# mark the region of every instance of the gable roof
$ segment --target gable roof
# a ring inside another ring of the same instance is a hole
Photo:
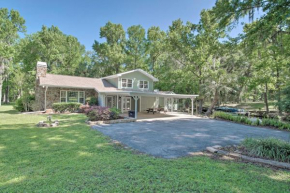
[[[39,85],[41,86],[58,87],[75,88],[94,89],[99,92],[113,91],[117,91],[118,89],[110,83],[107,81],[103,79],[94,78],[80,77],[74,76],[60,75],[50,74],[46,74],[46,77],[39,77]]]
[[[102,92],[114,94],[129,94],[127,95],[141,94],[145,96],[156,96],[171,97],[186,98],[190,98],[198,96],[199,95],[190,95],[176,94],[171,91],[150,91],[134,90],[122,89],[118,89],[113,85],[106,80],[98,78],[77,77],[77,76],[58,75],[52,74],[46,74],[46,77],[39,77],[39,86],[57,87],[72,88],[93,89],[97,91],[98,92],[102,93]]]
[[[109,79],[121,77],[122,75],[131,73],[135,72],[139,72],[143,74],[151,79],[156,82],[156,81],[160,81],[159,80],[150,74],[145,71],[141,69],[137,69],[133,70],[117,74],[104,77],[101,79]]]

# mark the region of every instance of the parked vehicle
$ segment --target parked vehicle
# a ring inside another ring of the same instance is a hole
[[[243,109],[238,109],[238,112],[237,110],[236,114],[246,116],[250,116],[250,112]]]
[[[219,111],[227,112],[239,115],[249,116],[250,114],[250,112],[243,109],[234,108],[223,106],[219,107],[214,108],[216,109],[214,110]]]

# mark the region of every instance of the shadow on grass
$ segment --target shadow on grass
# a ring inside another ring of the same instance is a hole
[[[0,114],[19,114],[19,112],[15,110],[10,110],[6,111],[0,111]]]

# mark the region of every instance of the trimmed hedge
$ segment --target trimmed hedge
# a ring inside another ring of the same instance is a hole
[[[75,112],[80,109],[81,103],[71,102],[69,103],[54,103],[52,106],[53,110],[58,113],[70,112],[72,112],[70,113]]]
[[[260,126],[258,125],[265,126],[269,126],[284,130],[290,130],[290,123],[288,123],[282,122],[276,119],[263,118],[262,120],[256,119],[258,120],[254,122],[249,119],[249,118],[242,116],[235,116],[229,113],[222,112],[218,111],[217,111],[213,113],[214,118],[219,118],[231,121],[238,123],[241,123],[249,125]]]
[[[88,103],[90,106],[98,106],[98,98],[94,97],[90,97]]]
[[[260,139],[246,138],[242,143],[242,144],[251,155],[268,158],[268,159],[272,159],[278,161],[290,162],[290,143],[285,141],[273,138]]]
[[[235,122],[240,123],[251,125],[252,125],[252,121],[248,118],[244,116],[235,116],[229,113],[221,112],[222,111],[217,111],[213,113],[214,118],[219,118]]]

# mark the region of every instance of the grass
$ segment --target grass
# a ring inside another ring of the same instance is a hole
[[[0,192],[290,192],[290,173],[286,171],[256,166],[252,164],[241,163],[233,161],[216,160],[205,156],[195,156],[168,160],[135,153],[110,143],[109,139],[97,131],[91,129],[84,122],[86,118],[82,115],[53,115],[53,120],[58,119],[61,125],[56,128],[36,128],[36,123],[41,120],[45,120],[47,116],[18,114],[9,106],[1,106],[0,111]]]
[[[230,106],[232,107],[244,109],[249,110],[264,110],[264,111],[266,110],[265,103],[263,102],[242,102],[244,103],[236,104],[226,104],[226,106]],[[270,111],[274,111],[278,109],[275,107],[275,103],[277,102],[272,101],[270,102],[269,103],[269,109]]]

